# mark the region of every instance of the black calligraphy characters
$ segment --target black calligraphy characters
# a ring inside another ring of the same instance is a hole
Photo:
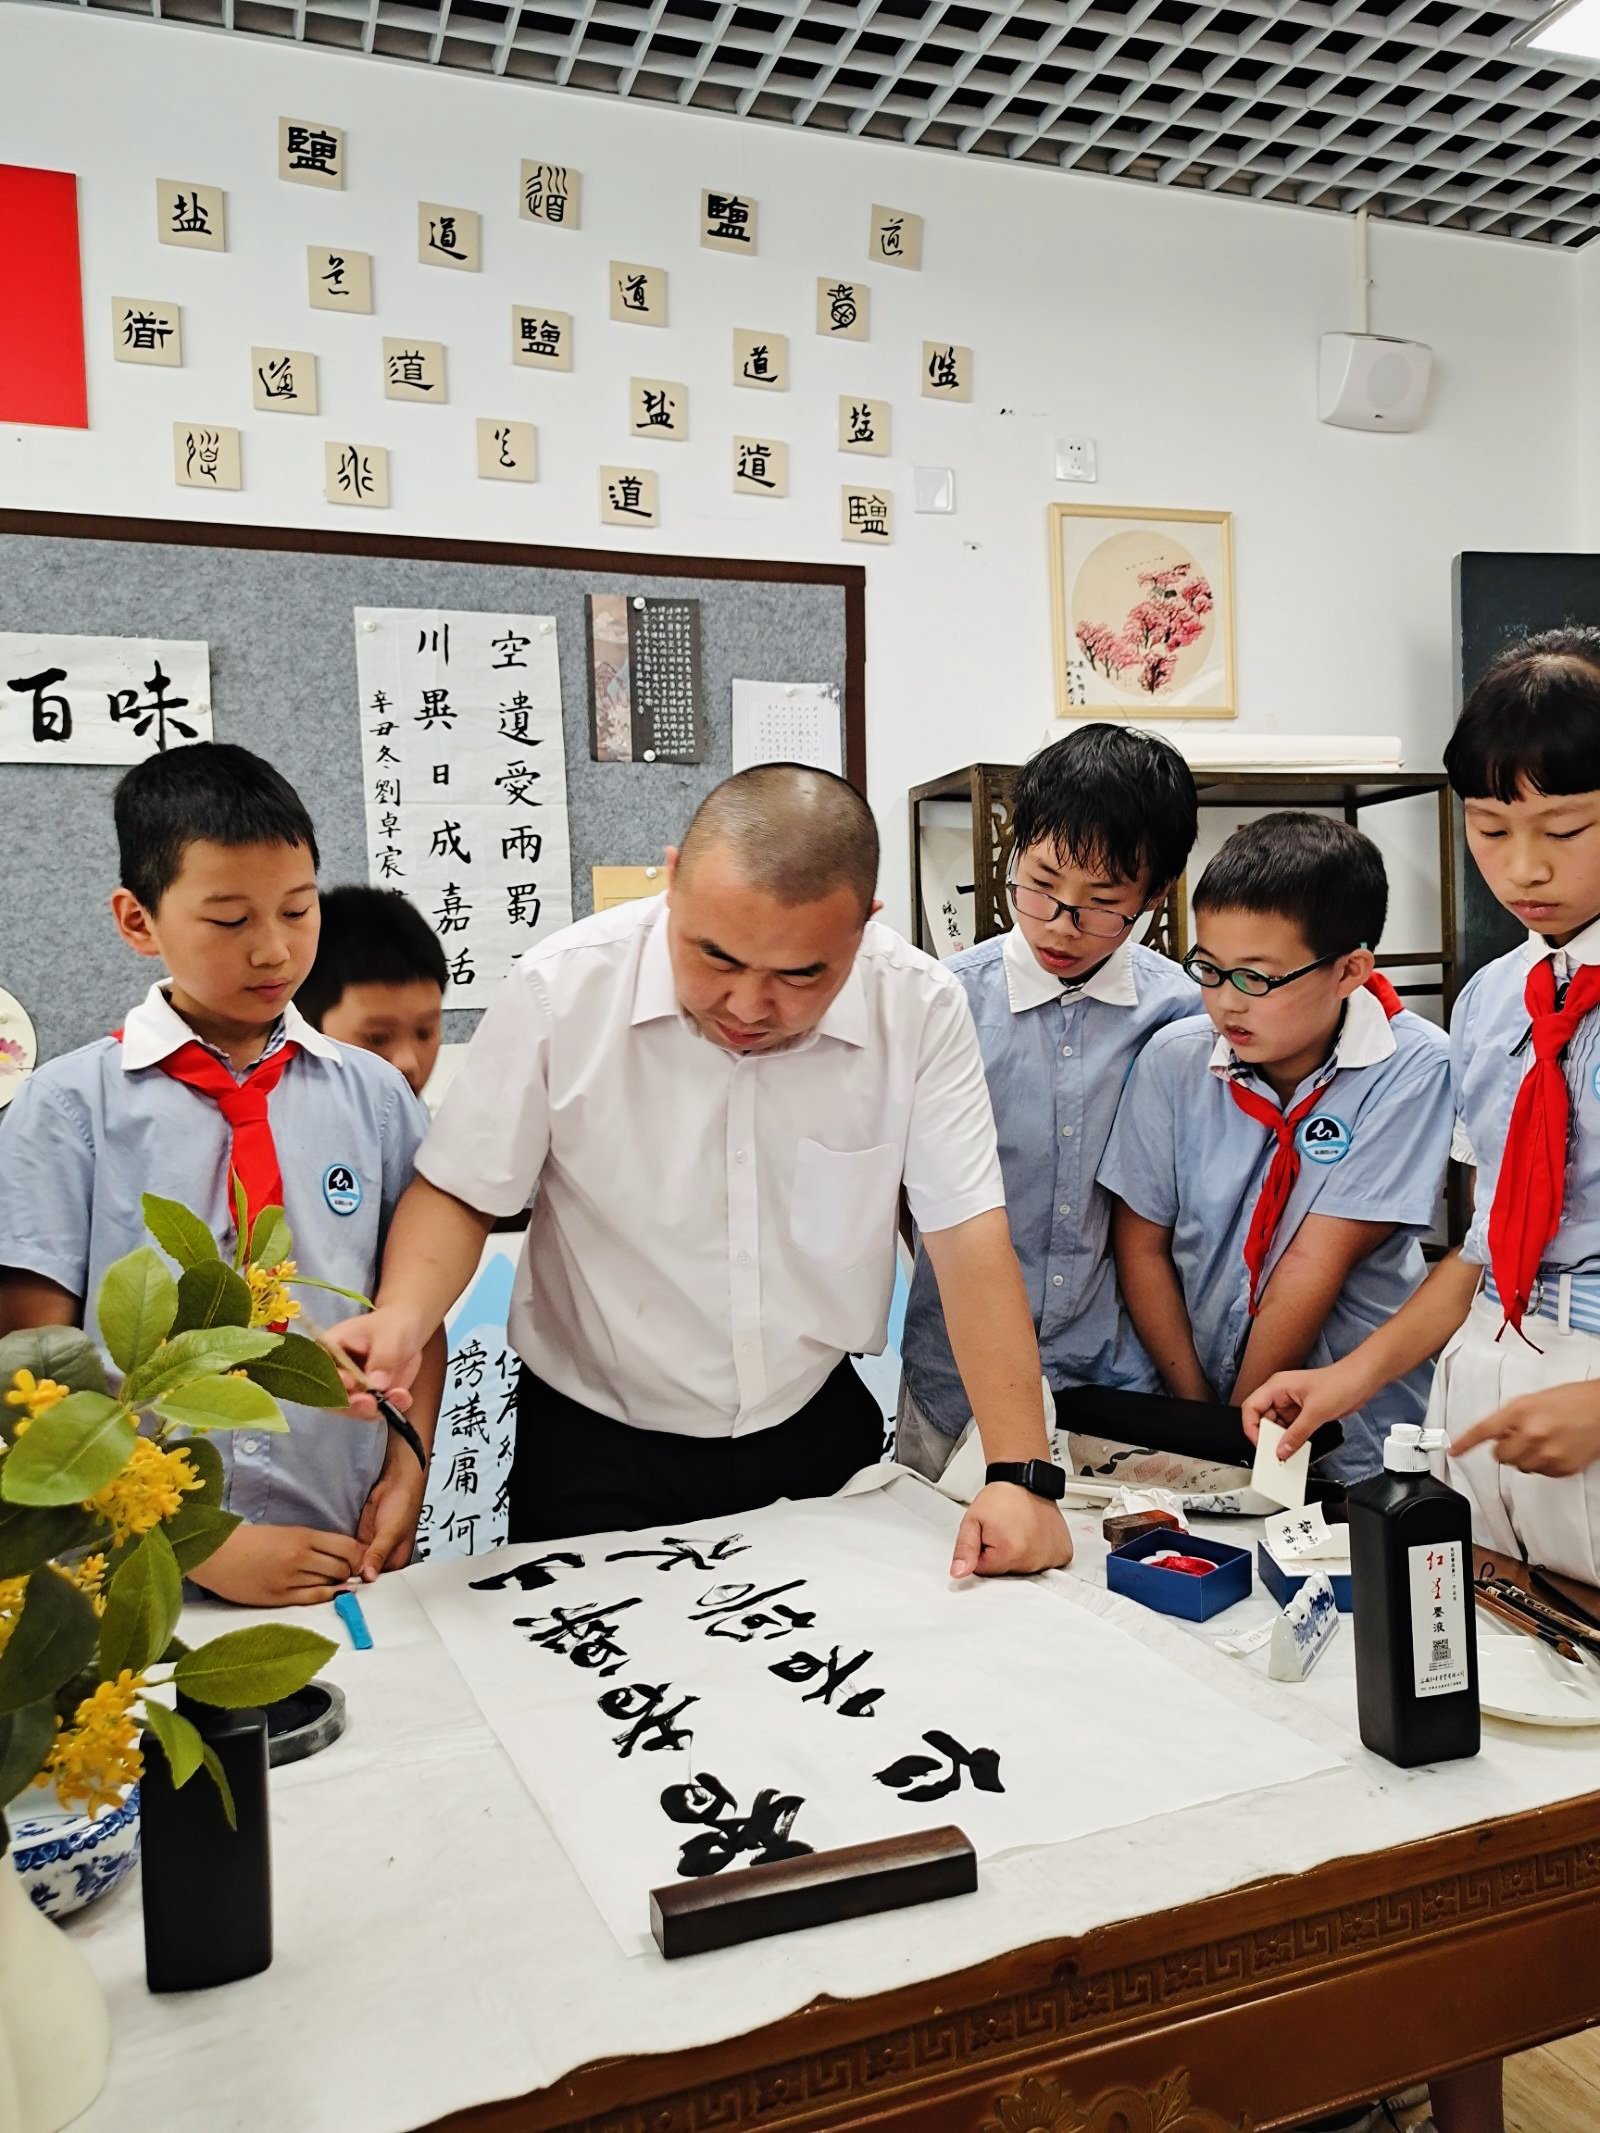
[[[934,1757],[910,1753],[875,1774],[877,1782],[897,1792],[902,1802],[920,1804],[935,1802],[959,1790],[965,1776],[975,1789],[991,1793],[1004,1792],[998,1752],[985,1746],[968,1751],[947,1732],[933,1728],[922,1735],[923,1741],[937,1752]]]
[[[598,1700],[600,1710],[609,1718],[630,1722],[625,1732],[612,1736],[619,1760],[627,1760],[636,1748],[646,1752],[685,1748],[692,1740],[692,1730],[677,1724],[683,1712],[700,1700],[696,1695],[685,1695],[669,1709],[664,1707],[672,1692],[671,1685],[634,1683],[604,1692]]]
[[[748,1813],[742,1815],[732,1794],[711,1772],[703,1772],[687,1783],[667,1787],[661,1795],[661,1805],[668,1818],[678,1824],[700,1825],[700,1833],[683,1843],[677,1866],[685,1878],[701,1878],[718,1873],[742,1858],[754,1865],[806,1855],[813,1847],[790,1836],[805,1799],[764,1788],[757,1793]]]

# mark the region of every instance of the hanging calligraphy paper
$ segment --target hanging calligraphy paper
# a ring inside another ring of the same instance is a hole
[[[157,180],[157,241],[175,247],[221,252],[226,250],[226,209],[224,192],[214,186]]]
[[[212,738],[208,644],[200,641],[0,633],[0,762],[41,764],[130,764],[165,749]]]
[[[9,326],[0,343],[0,421],[80,428],[88,428],[84,334],[76,181],[75,174],[0,163],[0,310]]]
[[[786,336],[752,329],[734,328],[732,382],[737,387],[774,392],[789,390],[789,366],[788,343]]]
[[[615,595],[589,595],[586,603],[589,649],[592,757],[599,762],[697,763],[703,760],[705,745],[699,602]]]
[[[923,222],[921,216],[875,204],[871,213],[868,255],[870,260],[910,271],[920,270],[922,262]]]
[[[373,308],[371,255],[363,252],[314,245],[307,248],[308,299],[312,308],[370,315]]]
[[[449,967],[446,1008],[478,1008],[522,952],[572,919],[565,762],[556,633],[552,618],[472,611],[357,609],[355,615],[370,881],[405,892],[435,927]]]
[[[447,1324],[447,1365],[426,1495],[412,1557],[416,1562],[482,1554],[504,1543],[507,1530],[508,1480],[516,1427],[516,1387],[521,1364],[507,1342],[506,1323],[522,1237],[504,1232],[488,1238],[475,1276]]]
[[[1060,1592],[998,1577],[953,1589],[944,1573],[948,1538],[882,1490],[829,1500],[778,1504],[740,1518],[510,1547],[470,1563],[427,1564],[407,1580],[617,1940],[630,1954],[650,1948],[648,1890],[768,1860],[958,1823],[982,1859],[1097,1833],[1339,1768],[1340,1758],[1260,1716]],[[1128,1714],[1160,1713],[1156,1732]]]

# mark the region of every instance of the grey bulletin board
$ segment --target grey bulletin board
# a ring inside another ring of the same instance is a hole
[[[859,567],[687,557],[340,533],[0,511],[0,630],[207,640],[210,650],[214,734],[266,755],[300,790],[317,824],[324,885],[367,879],[353,612],[356,606],[475,608],[554,616],[558,625],[575,917],[591,910],[590,866],[653,864],[680,834],[699,799],[730,771],[732,679],[836,683],[842,694],[847,775],[864,793],[864,573]],[[111,805],[118,767],[0,765],[0,803],[12,831],[0,900],[0,982],[33,1014],[42,1059],[107,1033],[142,993],[152,973],[120,944],[105,905],[117,876]],[[585,596],[612,591],[700,601],[708,747],[701,765],[595,764],[590,755]],[[446,1017],[448,1038],[465,1038],[478,1015],[461,1010]]]

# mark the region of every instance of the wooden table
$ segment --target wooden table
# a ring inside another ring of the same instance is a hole
[[[1557,1805],[1240,1888],[1178,1910],[1124,1920],[1076,1940],[1041,1943],[938,1980],[869,1998],[815,2003],[783,2022],[699,2051],[593,2064],[538,2094],[437,2120],[450,2133],[714,2133],[869,2126],[915,2133],[1221,2133],[1283,2126],[1497,2054],[1508,2055],[1600,2020],[1600,1789]],[[919,1929],[950,1931],[935,1909]]]

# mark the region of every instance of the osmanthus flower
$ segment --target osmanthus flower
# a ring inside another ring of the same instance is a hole
[[[44,1413],[68,1397],[70,1388],[49,1378],[37,1379],[31,1370],[22,1367],[13,1374],[12,1388],[5,1393],[4,1402],[7,1407],[21,1411],[30,1420]]]
[[[251,1299],[251,1327],[282,1327],[301,1314],[301,1305],[290,1296],[286,1285],[299,1278],[295,1260],[287,1259],[269,1267],[248,1264],[243,1271]]]
[[[147,1437],[137,1438],[127,1463],[111,1482],[85,1501],[84,1508],[101,1516],[110,1526],[113,1546],[119,1546],[132,1537],[141,1536],[175,1515],[182,1505],[183,1496],[205,1486],[181,1446],[165,1449]]]
[[[124,1669],[113,1680],[101,1682],[77,1702],[71,1717],[59,1729],[35,1783],[43,1788],[52,1786],[64,1806],[81,1804],[93,1818],[102,1807],[118,1807],[126,1789],[143,1775],[143,1761],[139,1746],[141,1726],[132,1709],[144,1686],[144,1677]]]
[[[15,1576],[0,1580],[0,1654],[3,1654],[20,1616],[27,1583],[27,1576]]]

